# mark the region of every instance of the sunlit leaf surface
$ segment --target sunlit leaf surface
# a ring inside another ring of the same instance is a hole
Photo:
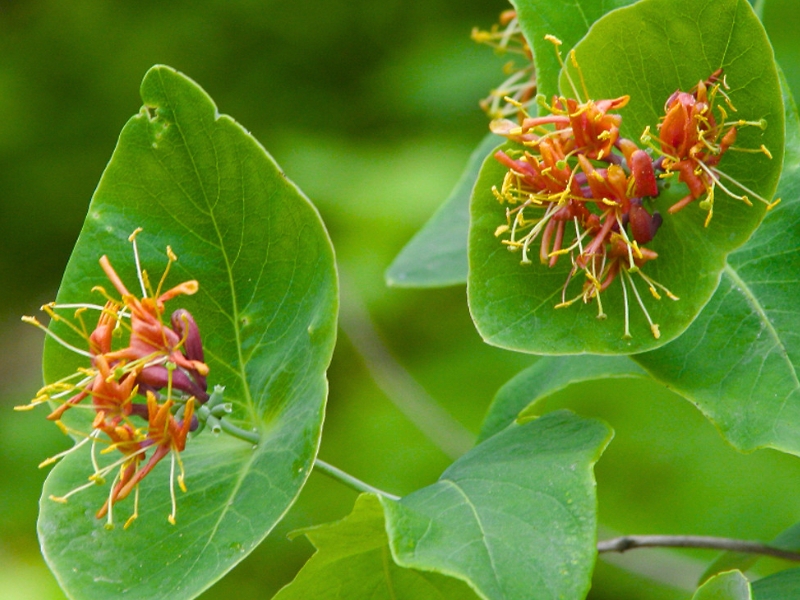
[[[141,483],[140,516],[126,531],[121,526],[132,512],[132,499],[115,504],[117,527],[109,531],[93,516],[108,495],[108,485],[81,492],[62,505],[47,500],[82,484],[92,472],[88,452],[74,453],[54,468],[45,485],[38,528],[45,557],[66,593],[74,598],[155,598],[167,592],[170,598],[191,598],[216,581],[260,542],[291,505],[307,477],[316,454],[327,391],[325,373],[335,340],[337,285],[331,245],[315,208],[283,174],[263,148],[234,120],[218,113],[211,99],[192,81],[168,67],[153,67],[140,87],[145,107],[127,123],[90,206],[88,216],[57,295],[59,303],[103,301],[90,291],[97,284],[112,289],[96,261],[106,253],[129,289],[139,290],[128,235],[137,227],[144,228],[138,239],[144,267],[156,282],[166,261],[165,248],[170,245],[179,259],[170,272],[168,284],[197,278],[201,289],[195,296],[169,301],[168,310],[182,306],[193,312],[203,337],[211,385],[225,385],[225,400],[233,403],[232,421],[261,435],[257,445],[206,430],[188,443],[184,456],[187,492],[178,494],[177,525],[170,525],[169,466],[165,460]],[[81,361],[53,342],[45,348],[45,380],[52,381],[70,372]],[[84,412],[84,418],[70,421],[79,428],[92,416]],[[56,331],[69,338],[69,332],[57,324]]]

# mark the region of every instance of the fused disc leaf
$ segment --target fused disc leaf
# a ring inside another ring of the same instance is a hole
[[[126,531],[121,526],[134,510],[132,498],[113,505],[117,527],[110,531],[93,515],[109,495],[109,483],[79,492],[62,505],[48,500],[49,494],[60,496],[84,482],[93,473],[87,445],[55,466],[45,484],[38,528],[44,556],[66,593],[72,598],[152,598],[168,593],[171,599],[196,597],[250,552],[262,540],[293,503],[311,470],[318,446],[327,392],[326,372],[336,337],[337,281],[331,244],[316,209],[286,177],[259,143],[231,118],[218,113],[213,101],[196,83],[170,68],[157,65],[147,72],[140,90],[145,107],[128,121],[92,200],[86,221],[59,289],[57,303],[104,302],[93,286],[112,289],[97,262],[105,254],[130,290],[140,288],[128,236],[141,226],[138,242],[141,263],[155,285],[164,267],[168,244],[177,256],[165,285],[193,279],[200,283],[197,294],[169,302],[190,310],[200,328],[211,385],[225,385],[224,399],[234,410],[226,419],[260,438],[257,444],[207,430],[188,441],[183,457],[187,493],[177,492],[177,524],[168,524],[170,468],[163,460],[140,484],[139,516]],[[44,357],[46,382],[54,381],[89,362],[48,339]],[[94,414],[68,412],[72,426],[84,429]],[[81,342],[60,322],[52,330],[67,340]]]
[[[603,422],[579,417],[568,411],[558,411],[521,425],[514,424],[472,449],[444,472],[437,483],[417,491],[396,502],[382,497],[393,555],[402,566],[447,574],[467,581],[482,597],[493,600],[550,600],[554,598],[583,598],[588,591],[596,555],[596,492],[592,468],[611,438],[613,432]]]
[[[696,200],[674,215],[666,211],[687,194],[687,187],[673,175],[650,208],[664,215],[662,226],[647,247],[659,255],[642,266],[640,273],[660,283],[680,300],[670,300],[662,289],[658,301],[648,291],[649,284],[639,274],[612,279],[602,293],[602,309],[594,297],[585,303],[580,297],[594,284],[580,270],[574,271],[570,256],[559,256],[553,268],[539,263],[538,239],[529,264],[520,264],[520,252],[508,252],[493,232],[506,224],[505,207],[497,201],[491,186],[500,187],[507,169],[487,160],[472,198],[469,246],[470,268],[468,288],[471,311],[478,330],[487,342],[512,350],[546,354],[594,353],[617,354],[641,352],[661,346],[685,331],[715,291],[728,253],[744,243],[760,223],[773,196],[781,167],[784,129],[782,99],[772,51],[762,27],[746,1],[705,2],[647,0],[614,11],[599,19],[575,49],[586,87],[584,92],[579,74],[570,67],[572,83],[563,74],[560,87],[565,96],[585,95],[594,100],[631,96],[627,106],[620,110],[622,135],[637,141],[648,125],[654,137],[667,100],[677,89],[688,91],[722,67],[726,83],[720,83],[722,109],[754,124],[740,127],[735,147],[756,152],[726,151],[717,169],[746,186],[753,205],[728,197],[722,190],[736,186],[723,176],[716,190],[713,219],[705,226],[707,214]],[[506,150],[512,154],[521,148],[510,143]],[[631,339],[623,337],[629,318]],[[772,160],[761,149],[762,145],[772,154]]]

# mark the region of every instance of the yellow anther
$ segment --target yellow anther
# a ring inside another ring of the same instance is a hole
[[[639,249],[638,243],[634,240],[630,245],[633,250],[633,251],[637,258],[642,259],[643,255],[640,248]]]

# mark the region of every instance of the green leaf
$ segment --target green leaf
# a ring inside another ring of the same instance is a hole
[[[560,67],[553,44],[545,39],[545,35],[552,35],[560,39],[563,43],[562,49],[570,49],[588,32],[593,23],[611,10],[631,4],[634,0],[511,0],[512,5],[516,8],[521,28],[533,50],[536,67],[538,92],[549,98],[559,93],[558,82]]]
[[[745,452],[766,446],[800,455],[800,382],[797,377],[800,360],[800,315],[796,300],[800,292],[800,227],[800,124],[796,107],[786,91],[787,140],[783,174],[777,191],[783,202],[768,213],[762,224],[747,244],[729,256],[719,287],[698,318],[682,337],[658,350],[633,357],[653,376],[695,403],[733,445]]]
[[[705,215],[697,201],[673,216],[665,210],[687,193],[684,185],[676,182],[656,199],[655,206],[665,217],[657,236],[647,245],[660,256],[643,267],[643,272],[671,290],[681,300],[653,299],[643,281],[636,282],[653,322],[660,326],[660,339],[654,338],[644,314],[628,288],[632,339],[623,339],[626,305],[622,285],[616,281],[601,296],[606,319],[599,321],[597,303],[577,303],[556,310],[572,266],[566,256],[552,269],[538,263],[521,266],[519,253],[509,253],[492,233],[506,222],[505,211],[490,189],[501,184],[506,169],[491,159],[486,160],[472,198],[469,246],[470,267],[468,294],[473,320],[486,342],[508,349],[539,354],[629,354],[657,348],[685,331],[717,288],[727,254],[745,242],[761,221],[767,208],[759,201],[750,206],[717,190],[714,217],[704,228]],[[688,90],[721,66],[725,68],[731,102],[738,108],[737,117],[750,120],[767,119],[768,128],[742,127],[736,147],[757,148],[763,143],[773,152],[773,161],[762,154],[728,151],[718,168],[770,200],[780,173],[783,143],[783,107],[772,51],[763,29],[747,3],[741,0],[644,0],[632,6],[613,11],[595,23],[586,37],[575,48],[591,98],[615,98],[629,93],[631,102],[621,111],[623,134],[637,140],[647,124],[654,132],[666,99],[677,89]],[[566,300],[580,294],[583,277],[574,277],[565,294]],[[565,78],[561,83],[564,93],[574,96]]]
[[[542,400],[574,383],[599,379],[646,377],[646,373],[637,364],[627,357],[581,356],[543,357],[511,379],[498,391],[488,410],[477,441],[484,440],[496,434],[518,418],[535,416]]]
[[[706,570],[701,578],[701,582],[721,572],[736,569],[740,571],[745,571],[751,568],[763,555],[748,553],[743,553],[727,551],[719,556]],[[796,523],[783,531],[770,542],[769,545],[776,548],[796,552],[800,551],[800,523]]]
[[[90,292],[96,284],[113,291],[97,262],[105,253],[130,290],[139,290],[128,234],[142,226],[138,241],[142,264],[156,283],[166,262],[165,247],[170,244],[179,260],[172,268],[166,286],[197,278],[201,288],[196,295],[168,301],[168,311],[181,306],[191,311],[202,333],[210,385],[225,385],[225,400],[234,404],[230,421],[258,433],[262,439],[256,446],[224,434],[216,438],[208,429],[188,442],[183,456],[188,492],[178,494],[177,525],[170,525],[169,466],[165,458],[141,483],[140,516],[126,531],[120,525],[110,531],[93,515],[108,496],[108,484],[80,492],[63,505],[48,501],[49,494],[62,495],[84,482],[92,469],[87,445],[56,465],[45,483],[38,526],[44,556],[66,593],[73,598],[193,598],[245,557],[286,513],[306,480],[317,452],[327,392],[326,372],[336,335],[337,281],[331,244],[316,210],[282,172],[259,143],[231,118],[219,114],[212,100],[190,79],[166,66],[149,69],[140,88],[145,107],[126,124],[90,206],[88,216],[62,281],[58,303],[102,301],[102,296]],[[71,372],[83,360],[48,339],[44,355],[46,381],[51,382]],[[133,511],[132,497],[114,505],[115,521],[121,525]],[[52,330],[80,345],[60,322]],[[83,418],[69,421],[84,430],[92,416],[88,410]]]
[[[800,588],[800,567],[779,572],[775,574],[756,581],[752,583],[752,596],[753,600],[795,600],[797,597],[797,593]]]
[[[467,279],[467,240],[469,224],[469,199],[481,165],[486,156],[503,141],[499,136],[488,134],[473,152],[457,184],[445,202],[424,226],[401,251],[386,271],[385,277],[388,285],[399,287],[441,287],[465,283]]]
[[[599,421],[581,418],[567,411],[558,411],[522,425],[515,424],[473,448],[444,472],[437,483],[417,491],[396,502],[382,498],[393,555],[397,563],[406,567],[439,572],[465,580],[484,598],[495,600],[533,600],[559,598],[582,598],[587,593],[596,556],[596,493],[592,467],[613,436],[610,428]]]
[[[739,571],[730,571],[717,575],[703,584],[696,592],[693,596],[691,600],[751,600],[751,587],[749,582],[745,576]]]
[[[308,528],[293,533],[306,535],[317,551],[293,580],[276,595],[274,600],[306,600],[312,598],[316,600],[345,600],[367,598],[374,600],[457,600],[478,598],[464,582],[434,573],[399,567],[392,559],[385,527],[384,511],[377,496],[363,493],[357,500],[352,513],[340,521]]]

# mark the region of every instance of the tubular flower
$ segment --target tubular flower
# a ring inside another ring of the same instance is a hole
[[[659,289],[673,300],[678,297],[640,271],[645,264],[657,258],[657,253],[645,247],[655,236],[662,221],[660,214],[648,212],[643,199],[659,194],[652,158],[633,141],[620,137],[621,116],[612,112],[627,105],[629,96],[622,97],[595,101],[561,97],[542,105],[550,113],[535,117],[524,115],[519,125],[504,119],[492,121],[492,132],[521,144],[521,151],[502,150],[495,152],[495,159],[508,168],[501,187],[493,187],[494,196],[506,207],[506,222],[494,232],[511,251],[521,251],[523,264],[531,264],[530,249],[538,241],[539,261],[549,267],[555,267],[560,257],[568,256],[572,266],[565,281],[557,308],[567,307],[579,299],[586,303],[597,300],[598,318],[605,318],[601,295],[615,279],[620,279],[625,303],[624,337],[630,337],[628,301],[628,285],[649,323],[652,335],[659,338],[659,326],[653,322],[634,283],[632,274],[639,274],[655,298],[660,299]],[[570,298],[568,289],[579,274],[584,274],[580,293]]]
[[[180,454],[185,448],[187,436],[191,427],[194,404],[193,396],[186,403],[182,419],[177,419],[171,412],[173,403],[171,399],[159,405],[153,392],[147,392],[148,427],[147,433],[135,432],[130,438],[127,427],[112,426],[109,422],[104,420],[100,426],[113,442],[112,446],[128,457],[112,484],[108,499],[96,514],[98,519],[108,515],[110,523],[113,504],[127,497],[132,491],[136,491],[134,511],[128,523],[138,516],[138,485],[167,454],[171,455],[172,462],[170,472],[170,491],[172,510],[168,518],[170,523],[175,524],[177,505],[174,487],[176,478],[181,491],[186,491],[184,480],[185,474]],[[155,449],[144,466],[140,468],[145,453],[150,447]],[[176,462],[181,472],[175,478],[175,468]]]
[[[185,491],[184,472],[180,454],[185,448],[188,434],[199,426],[195,408],[209,400],[206,378],[208,374],[199,329],[192,315],[183,308],[173,312],[169,323],[164,323],[165,304],[176,297],[195,293],[198,289],[197,281],[188,281],[162,292],[171,265],[177,258],[167,246],[167,266],[155,291],[151,289],[146,271],[141,270],[136,242],[137,230],[130,236],[142,293],[141,299],[130,293],[105,256],[98,262],[122,299],[111,298],[101,286],[93,289],[106,297],[106,305],[83,304],[65,305],[47,304],[43,308],[53,321],[65,324],[87,348],[71,344],[42,325],[33,316],[22,319],[42,329],[65,347],[89,359],[89,366],[79,368],[75,373],[42,388],[31,403],[18,409],[28,409],[47,401],[58,404],[48,416],[65,432],[82,439],[69,450],[44,461],[41,466],[54,462],[85,444],[90,442],[93,471],[87,483],[53,500],[63,502],[78,491],[103,483],[114,472],[107,500],[97,513],[98,518],[107,517],[107,527],[113,527],[112,510],[114,505],[135,491],[134,511],[125,528],[138,516],[138,485],[166,455],[171,454],[170,489],[172,508],[168,520],[175,524],[176,508],[174,481]],[[76,406],[91,410],[94,415],[89,432],[69,428],[61,420],[66,411]],[[98,445],[106,446],[99,454],[120,453],[122,458],[100,467],[96,449]],[[88,310],[99,310],[97,325],[90,333],[83,319]],[[59,312],[64,309],[75,309],[74,320],[67,319]],[[146,421],[147,427],[137,424],[137,418]],[[91,405],[83,404],[88,397]]]
[[[700,81],[690,92],[676,91],[668,99],[665,105],[665,115],[658,126],[658,145],[652,144],[648,130],[643,134],[642,141],[651,145],[663,158],[660,164],[664,177],[677,173],[678,179],[688,187],[689,194],[671,206],[669,212],[674,214],[692,202],[703,197],[699,207],[709,212],[704,223],[707,227],[713,215],[715,188],[719,187],[730,196],[751,205],[750,196],[766,204],[769,210],[781,200],[769,201],[737,182],[717,168],[722,156],[729,150],[763,153],[771,158],[768,149],[763,145],[757,149],[745,149],[734,147],[739,128],[746,126],[766,127],[766,121],[729,120],[727,112],[717,98],[722,97],[730,110],[737,111],[725,91],[728,87],[722,75],[722,69],[718,69],[705,81]],[[745,193],[732,192],[721,180],[729,180]],[[720,120],[713,115],[716,108]]]

